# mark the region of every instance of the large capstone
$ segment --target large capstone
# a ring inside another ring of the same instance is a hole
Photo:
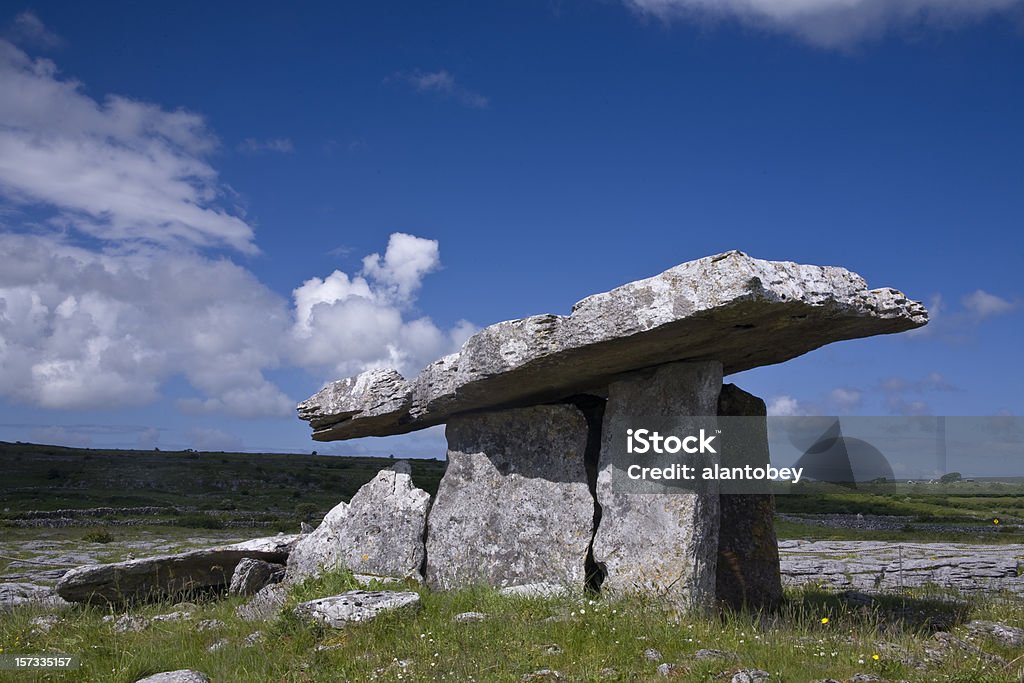
[[[381,471],[369,482],[359,489],[348,503],[342,502],[327,514],[318,528],[311,533],[301,536],[288,558],[286,579],[290,584],[335,568],[345,568],[355,573],[415,579],[420,581],[424,555],[424,530],[431,497],[412,483],[410,464],[400,461],[390,468]]]
[[[775,502],[772,495],[761,493],[721,494],[720,499],[720,523],[717,566],[716,595],[720,602],[733,608],[770,609],[780,604],[783,599],[778,545],[774,527]],[[767,435],[766,408],[764,401],[732,384],[725,384],[722,389],[718,406],[719,416],[753,418],[729,421],[730,446],[744,449],[742,461],[765,463],[770,461]]]
[[[570,405],[548,405],[458,416],[447,422],[448,465],[428,520],[427,547],[427,583],[433,587],[445,589],[480,584],[502,587],[541,583],[578,590],[584,587],[587,552],[593,531],[594,503],[587,481],[584,457],[587,439],[587,423],[581,411]]]
[[[735,250],[678,265],[652,278],[633,282],[577,302],[570,315],[540,315],[491,325],[469,338],[459,353],[439,359],[409,382],[394,370],[377,369],[332,384],[299,405],[299,417],[311,423],[314,439],[325,441],[403,433],[445,422],[450,416],[469,411],[532,405],[601,390],[621,374],[676,361],[717,361],[727,374],[788,360],[835,341],[906,331],[927,323],[925,307],[891,288],[869,290],[863,278],[842,268],[757,260]]]
[[[637,427],[645,416],[661,416],[671,430],[664,433],[687,434],[694,428],[691,416],[716,416],[722,383],[722,365],[716,362],[668,364],[609,384],[603,425],[601,451],[596,490],[602,516],[593,543],[593,558],[604,574],[602,591],[622,595],[637,594],[660,595],[681,607],[711,607],[714,601],[719,522],[719,496],[713,481],[701,492],[683,490],[667,493],[635,493],[624,489],[625,473],[621,459],[611,456],[628,430]],[[702,425],[713,424],[714,417],[700,419]]]

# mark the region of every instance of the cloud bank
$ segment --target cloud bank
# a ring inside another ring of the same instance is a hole
[[[276,368],[301,368],[324,380],[386,364],[409,374],[436,357],[456,349],[476,328],[463,321],[445,331],[414,309],[425,276],[441,267],[438,242],[403,233],[392,234],[383,254],[366,255],[360,271],[350,275],[340,271],[307,280],[288,298],[272,290],[227,255],[257,253],[254,231],[244,218],[223,205],[232,195],[206,157],[219,143],[200,115],[119,96],[92,99],[78,82],[64,77],[50,60],[34,59],[9,42],[0,40],[0,199],[0,398],[50,409],[90,409],[140,405],[158,400],[168,379],[183,377],[198,395],[178,401],[177,408],[186,414],[225,414],[247,417],[291,415],[295,404],[266,374]],[[291,141],[252,141],[247,151],[291,151]],[[218,434],[193,434],[202,443],[217,441]]]
[[[624,0],[625,4],[638,13],[659,18],[664,21],[682,21],[701,22],[731,20],[749,27],[792,35],[808,43],[824,48],[846,48],[865,40],[875,39],[889,32],[928,28],[953,28],[1022,6],[1021,0]]]

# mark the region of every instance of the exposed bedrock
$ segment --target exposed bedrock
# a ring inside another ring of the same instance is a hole
[[[534,407],[461,415],[450,419],[445,430],[448,441],[448,465],[429,515],[426,546],[426,581],[432,587],[445,590],[479,583],[499,587],[540,584],[583,589],[588,548],[593,534],[594,506],[584,461],[588,427],[582,411],[571,405],[543,405]]]
[[[286,582],[293,583],[336,567],[346,567],[354,573],[406,578],[421,579],[421,571],[424,560],[424,532],[430,501],[429,494],[413,485],[410,464],[401,460],[390,468],[382,470],[369,482],[361,487],[348,503],[342,502],[330,511],[316,530],[301,537],[288,557]]]
[[[655,494],[624,492],[620,483],[625,473],[616,470],[623,460],[612,457],[615,441],[623,439],[627,429],[635,427],[637,418],[643,416],[666,416],[674,426],[672,433],[687,434],[693,426],[686,416],[716,416],[722,383],[721,363],[707,362],[668,364],[609,384],[602,433],[601,453],[596,487],[601,519],[593,543],[593,558],[604,575],[602,590],[615,594],[643,594],[663,596],[680,607],[708,608],[714,604],[719,527],[719,499],[717,488],[712,485],[708,491]],[[710,425],[709,418],[702,418],[701,425]]]
[[[716,577],[716,596],[719,602],[733,608],[770,609],[780,604],[783,598],[778,547],[774,526],[775,502],[771,494],[721,494],[720,499],[720,523]],[[743,457],[742,461],[769,462],[766,421],[730,421],[730,429],[742,432],[730,434],[730,446],[742,448],[751,454]],[[766,407],[763,400],[731,384],[722,386],[717,412],[721,416],[766,417]]]
[[[842,268],[759,260],[734,251],[681,264],[649,279],[633,282],[577,302],[569,316],[543,315],[499,323],[483,329],[466,342],[460,352],[435,361],[410,381],[393,370],[374,370],[331,384],[298,406],[299,416],[311,424],[314,439],[325,441],[402,433],[438,424],[458,413],[502,407],[534,405],[602,389],[623,373],[677,361],[717,361],[727,374],[791,359],[833,341],[906,331],[928,322],[925,307],[891,288],[869,290],[863,278]]]

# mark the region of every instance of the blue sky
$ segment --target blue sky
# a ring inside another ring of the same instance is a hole
[[[457,347],[474,329],[502,320],[544,312],[566,313],[578,299],[701,256],[738,248],[756,257],[849,267],[875,286],[894,286],[929,304],[934,322],[919,333],[835,344],[780,366],[753,370],[731,379],[768,400],[774,414],[1020,414],[1024,187],[1024,3],[1019,0],[723,0],[552,0],[547,2],[309,3],[288,10],[272,4],[180,3],[164,8],[125,3],[0,3],[0,439],[93,446],[389,453],[443,457],[441,431],[334,444],[312,443],[293,406],[327,381],[376,365],[398,365],[405,373]]]

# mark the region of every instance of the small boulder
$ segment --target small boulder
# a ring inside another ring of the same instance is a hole
[[[269,584],[256,593],[250,601],[237,607],[235,611],[236,615],[246,621],[259,621],[272,618],[283,608],[287,595],[287,587],[283,584]]]
[[[243,558],[236,566],[229,587],[229,594],[246,596],[253,595],[265,586],[283,578],[285,566],[281,564],[273,563],[253,558]]]
[[[1019,647],[1024,646],[1024,629],[1019,628],[996,622],[980,620],[975,620],[968,623],[967,628],[972,635],[982,635],[991,637],[1010,647]]]
[[[323,624],[335,628],[341,628],[353,623],[370,621],[384,612],[410,607],[418,607],[420,600],[419,594],[414,592],[382,591],[371,591],[354,590],[338,595],[301,603],[294,608],[294,613],[302,619]]]
[[[210,679],[205,674],[192,670],[184,669],[159,673],[137,680],[136,683],[210,683]]]
[[[458,614],[453,617],[453,621],[456,623],[468,624],[469,623],[477,623],[487,619],[488,615],[484,613],[471,611]]]

